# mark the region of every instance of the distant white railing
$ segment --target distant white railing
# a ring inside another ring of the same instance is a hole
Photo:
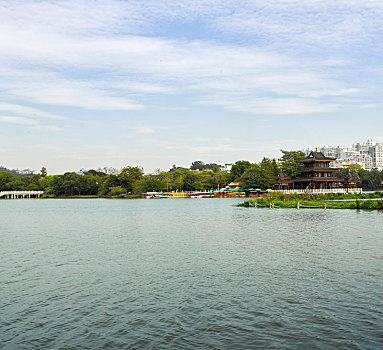
[[[0,194],[0,198],[3,197],[10,199],[23,198],[28,198],[35,197],[39,198],[44,192],[45,191],[1,191]]]
[[[345,188],[337,188],[333,189],[300,189],[280,190],[273,190],[272,192],[282,193],[289,194],[303,194],[307,193],[312,194],[335,193],[362,193],[362,188],[349,188],[351,189]]]

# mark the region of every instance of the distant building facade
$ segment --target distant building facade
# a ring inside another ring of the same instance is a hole
[[[95,171],[100,172],[107,174],[119,175],[118,174],[122,171],[117,169],[116,169],[112,167],[102,167],[104,168],[99,167],[98,169],[95,169]],[[84,175],[85,171],[86,172],[90,170],[88,169],[83,168],[76,172],[75,173],[80,175]]]
[[[315,150],[322,152],[326,157],[336,158],[336,161],[331,163],[331,167],[346,167],[352,164],[357,164],[366,170],[370,170],[376,168],[383,171],[383,143],[377,143],[370,139],[366,142],[353,144],[351,147],[343,146],[324,146],[314,149],[310,148],[305,150],[306,155]]]
[[[222,166],[223,165],[219,165],[220,170],[223,172],[230,172],[233,164],[231,163],[227,163],[225,164]]]

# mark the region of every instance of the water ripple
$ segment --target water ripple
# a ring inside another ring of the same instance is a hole
[[[371,212],[344,210],[245,209],[234,207],[238,199],[216,200],[150,200],[36,200],[0,201],[0,248],[3,253],[0,263],[0,328],[0,347],[5,350],[34,349],[283,349],[380,349],[382,344],[383,298],[383,215]]]

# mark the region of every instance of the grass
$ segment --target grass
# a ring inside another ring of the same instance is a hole
[[[278,194],[277,196],[273,196],[265,197],[254,200],[248,200],[238,204],[239,207],[254,207],[256,202],[257,207],[270,207],[270,204],[277,208],[297,208],[299,202],[300,208],[324,209],[326,204],[327,209],[355,209],[378,210],[383,210],[383,200],[370,200],[362,201],[359,199],[365,199],[361,196],[356,198],[354,194],[346,195],[348,194],[341,194],[335,198],[331,195],[339,195],[337,194],[318,194],[312,195],[308,194],[296,195],[283,195]],[[364,195],[374,195],[377,197],[366,197],[369,198],[383,198],[383,192],[377,192]],[[357,199],[354,201],[336,201],[336,199]],[[331,202],[327,201],[331,200]]]

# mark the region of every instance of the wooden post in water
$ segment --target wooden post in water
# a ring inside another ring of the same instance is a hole
[[[298,211],[300,208],[300,204],[301,203],[297,202],[297,207]]]

